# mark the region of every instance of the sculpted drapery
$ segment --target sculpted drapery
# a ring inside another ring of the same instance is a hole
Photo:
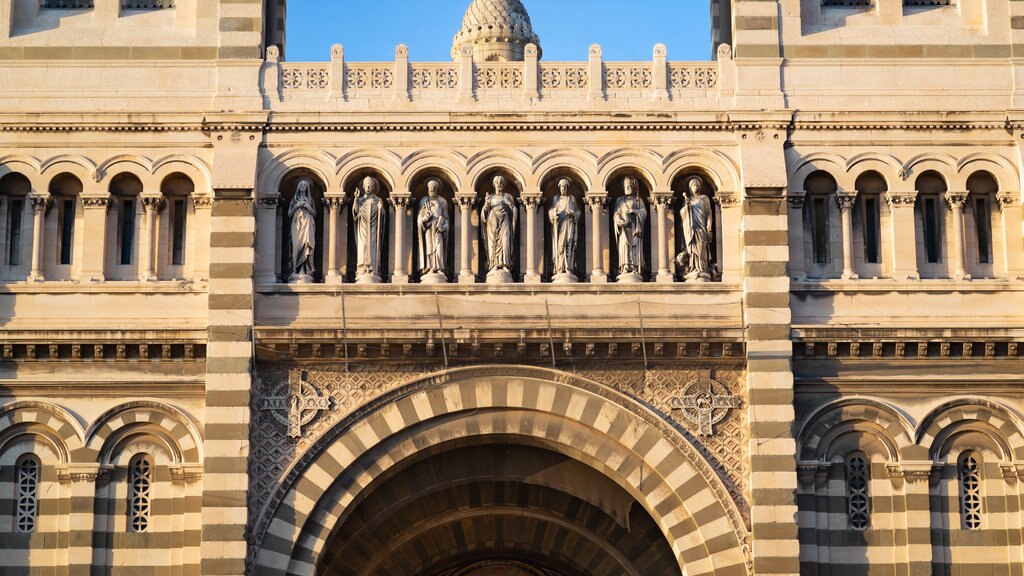
[[[571,194],[571,183],[568,179],[564,178],[559,181],[559,193],[552,199],[552,206],[548,212],[548,218],[552,228],[552,271],[554,275],[573,275],[576,265],[576,259],[578,220],[581,214],[575,199]]]
[[[638,188],[637,181],[631,177],[627,177],[624,182],[624,195],[616,201],[613,216],[614,229],[617,246],[619,279],[629,281],[639,281],[644,267],[644,228],[648,215],[647,210],[642,200],[638,196]]]
[[[683,206],[680,212],[684,243],[683,250],[677,257],[677,264],[681,267],[686,279],[702,281],[712,280],[711,233],[711,221],[712,207],[710,199],[705,195],[700,193],[703,183],[699,177],[693,177],[688,182]]]
[[[419,255],[418,262],[421,273],[425,275],[441,275],[446,277],[448,236],[450,221],[447,203],[444,198],[439,196],[441,185],[440,181],[432,178],[427,184],[428,194],[420,201],[417,219],[419,239]]]
[[[361,187],[356,190],[352,208],[357,252],[356,277],[357,282],[379,282],[382,274],[381,255],[386,225],[387,208],[384,201],[377,196],[379,185],[375,178],[367,176],[363,181]]]
[[[312,189],[311,182],[307,179],[303,179],[298,182],[296,190],[289,207],[288,214],[290,221],[291,255],[291,273],[289,277],[289,282],[307,282],[312,281],[312,276],[315,272],[314,256],[316,241],[316,225],[315,218],[316,214],[311,193]]]
[[[481,213],[482,220],[485,224],[485,231],[487,247],[488,269],[490,273],[500,272],[509,273],[513,265],[514,249],[514,238],[518,217],[518,208],[512,195],[505,193],[506,181],[504,177],[499,175],[494,178],[494,191],[485,198]]]

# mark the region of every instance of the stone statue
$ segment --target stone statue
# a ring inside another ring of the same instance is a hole
[[[699,176],[688,179],[683,206],[680,211],[683,235],[683,251],[676,257],[676,263],[684,275],[686,280],[705,281],[712,281],[711,227],[712,204],[708,197],[700,193],[703,183]]]
[[[378,196],[379,184],[375,178],[368,176],[363,180],[361,188],[357,187],[353,201],[352,212],[355,231],[356,251],[356,283],[364,284],[381,282],[381,253],[386,230],[387,207],[384,201]]]
[[[638,198],[638,184],[635,178],[627,177],[624,182],[624,195],[616,201],[613,216],[614,233],[616,238],[618,258],[618,282],[627,283],[636,283],[643,282],[642,273],[644,265],[644,228],[648,215],[642,199]]]
[[[448,236],[450,221],[447,203],[439,194],[441,187],[441,182],[436,179],[430,179],[427,183],[427,196],[420,200],[417,219],[419,248],[419,266],[421,274],[421,282],[425,284],[447,283],[447,258]]]
[[[481,213],[487,245],[488,265],[487,282],[492,283],[508,283],[513,281],[511,273],[513,262],[515,233],[518,217],[518,208],[514,198],[509,194],[504,192],[506,185],[505,176],[498,175],[493,180],[494,190],[485,198]]]
[[[562,178],[558,184],[558,194],[553,198],[551,207],[548,212],[548,218],[551,224],[552,236],[552,243],[553,283],[574,283],[579,280],[575,275],[578,224],[578,220],[581,214],[574,197],[570,194],[571,184],[570,179]]]
[[[315,270],[314,256],[316,243],[316,214],[311,193],[312,189],[311,181],[304,178],[299,181],[288,211],[290,222],[291,260],[291,273],[288,279],[288,283],[312,283]]]

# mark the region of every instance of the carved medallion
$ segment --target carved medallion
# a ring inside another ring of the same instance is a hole
[[[296,439],[301,437],[302,427],[313,421],[321,411],[327,411],[332,409],[332,399],[313,384],[308,381],[308,373],[304,371],[293,371],[289,376],[289,382],[278,387],[272,396],[261,399],[259,409],[271,412],[275,420],[287,428],[287,433],[290,438]]]
[[[728,415],[729,411],[740,406],[740,398],[731,395],[725,386],[711,378],[710,372],[702,372],[698,379],[688,384],[681,395],[670,399],[670,405],[673,411],[680,411],[687,420],[697,426],[697,433],[701,436],[712,436],[714,432],[714,426],[724,420]]]

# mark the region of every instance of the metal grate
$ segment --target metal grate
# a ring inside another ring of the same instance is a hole
[[[42,4],[42,8],[47,9],[89,9],[94,8],[94,0],[44,0]]]
[[[145,10],[166,9],[175,7],[174,0],[122,0],[122,9],[141,9]]]
[[[822,0],[821,6],[826,7],[869,7],[873,5],[873,0]]]
[[[16,512],[16,528],[18,533],[33,533],[36,528],[38,513],[38,488],[40,476],[40,462],[33,456],[26,456],[17,466],[18,498]]]
[[[969,453],[961,457],[958,468],[960,488],[960,495],[961,513],[964,530],[977,530],[981,528],[982,516],[982,504],[981,485],[982,481],[981,462],[974,453]]]
[[[904,6],[955,6],[955,0],[904,0]]]
[[[866,457],[862,454],[854,454],[847,457],[846,466],[848,513],[850,524],[855,530],[862,531],[868,529],[870,516],[870,499],[869,495],[870,465]]]
[[[129,525],[130,531],[138,533],[148,532],[150,525],[150,521],[153,473],[153,464],[147,455],[135,456],[130,465],[129,476],[130,491],[129,504]]]

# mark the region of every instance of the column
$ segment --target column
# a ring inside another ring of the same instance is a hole
[[[657,212],[657,250],[658,268],[656,280],[659,283],[670,283],[674,282],[674,278],[670,268],[669,259],[669,249],[667,243],[667,232],[668,220],[667,215],[671,200],[671,191],[667,192],[654,192],[653,199]]]
[[[395,213],[395,217],[394,246],[393,250],[394,260],[394,265],[391,282],[395,284],[407,284],[409,281],[409,275],[406,269],[405,246],[406,211],[408,207],[410,199],[410,193],[400,195],[393,195],[391,201],[394,207]]]
[[[476,279],[473,273],[471,263],[471,217],[473,206],[475,199],[475,195],[460,195],[456,194],[455,202],[458,207],[460,215],[460,261],[459,284],[475,283]]]
[[[951,251],[952,277],[956,280],[964,280],[971,279],[965,268],[965,254],[963,222],[963,210],[968,197],[968,192],[947,192],[945,198],[952,211],[953,226],[952,231],[952,244]]]
[[[45,214],[50,202],[50,197],[47,195],[30,195],[29,198],[33,211],[33,230],[31,264],[31,270],[27,280],[30,282],[43,282],[45,279],[43,275],[43,263],[42,259],[43,251],[45,218]]]
[[[890,208],[890,224],[893,270],[893,279],[898,280],[916,280],[921,278],[917,266],[916,226],[914,212],[914,206],[916,202],[916,192],[904,193],[889,192],[885,196]]]
[[[537,212],[541,204],[541,192],[522,195],[522,200],[526,210],[526,232],[527,240],[526,245],[526,270],[524,278],[524,282],[530,284],[536,284],[541,282],[541,277],[538,271],[537,261],[536,238],[536,231],[537,225],[536,218]]]
[[[721,223],[720,221],[722,246],[720,264],[723,283],[737,283],[742,281],[743,273],[742,232],[742,205],[740,195],[734,192],[724,191],[719,191],[717,195],[721,208]]]
[[[111,200],[109,194],[104,193],[100,195],[90,196],[83,195],[81,198],[84,216],[83,221],[83,237],[88,239],[88,248],[83,251],[83,260],[81,268],[81,278],[90,282],[105,282],[104,265],[106,253],[106,225],[107,215]]]
[[[853,262],[853,234],[852,211],[856,201],[856,194],[850,194],[840,193],[836,195],[836,200],[841,212],[842,239],[843,255],[843,266],[842,279],[846,280],[859,278],[855,272]]]
[[[157,213],[162,203],[162,197],[152,196],[142,196],[141,201],[145,211],[145,225],[143,237],[139,243],[139,252],[140,256],[139,265],[139,279],[144,282],[156,281],[154,262],[154,255],[156,251],[156,221]]]
[[[259,198],[257,203],[256,218],[256,243],[255,284],[272,284],[278,281],[276,268],[277,264],[277,246],[279,242],[277,235],[277,217],[280,197],[276,195]]]
[[[603,269],[603,253],[602,236],[601,231],[604,227],[603,209],[606,203],[606,196],[602,195],[588,195],[585,200],[590,207],[592,216],[591,222],[592,242],[592,251],[591,249],[592,261],[591,272],[589,280],[592,283],[608,283],[608,275]]]
[[[344,196],[326,196],[324,199],[324,204],[328,210],[328,235],[327,258],[325,283],[330,284],[342,284],[342,279],[338,263],[338,236],[339,216],[345,200]]]
[[[1019,194],[1001,193],[996,197],[1000,209],[1003,233],[1003,260],[1005,264],[1005,277],[1010,280],[1024,278],[1024,234],[1022,234],[1022,213],[1021,200]]]

